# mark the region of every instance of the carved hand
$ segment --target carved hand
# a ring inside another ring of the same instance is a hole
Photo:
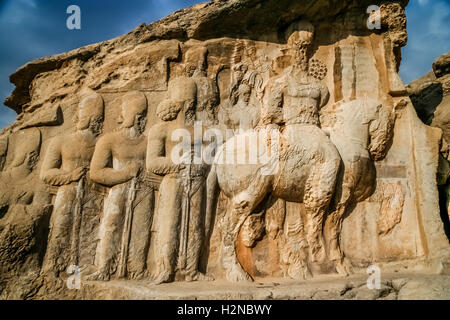
[[[179,172],[185,169],[186,167],[187,166],[183,163],[179,164],[174,166],[174,171],[178,173]]]
[[[142,166],[140,163],[136,162],[132,162],[127,166],[127,170],[130,176],[130,179],[134,177],[136,177],[140,174],[142,167]]]
[[[86,173],[87,169],[86,167],[81,167],[77,168],[70,173],[70,181],[73,182],[80,180],[82,176]]]

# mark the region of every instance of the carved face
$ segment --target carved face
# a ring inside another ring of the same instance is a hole
[[[295,58],[295,62],[299,65],[306,66],[308,58],[310,48],[311,48],[314,35],[313,32],[307,31],[296,31],[288,38],[288,44],[289,48],[292,52],[292,54]]]
[[[314,36],[315,28],[310,22],[302,20],[304,21],[298,21],[291,24],[287,31],[289,36],[287,43],[290,48],[295,49],[303,45],[307,46],[312,44]]]
[[[244,77],[245,73],[247,72],[248,68],[247,66],[241,63],[237,64],[238,65],[233,66],[234,80],[237,83],[241,81]]]
[[[250,46],[247,50],[247,54],[248,54],[250,58],[255,59],[257,58],[256,53],[256,47],[252,46]]]
[[[92,109],[90,108],[91,106],[91,101],[87,100],[83,100],[80,104],[79,106],[78,113],[78,120],[77,129],[80,130],[88,129],[90,124],[91,119],[94,115]]]
[[[241,99],[246,103],[248,103],[250,99],[251,93],[251,87],[246,84],[241,84],[239,87],[239,95],[240,99]]]
[[[78,112],[78,117],[77,130],[84,130],[90,128],[92,129],[93,133],[98,133],[97,131],[102,130],[100,125],[103,119],[103,99],[98,94],[94,94],[85,98],[80,102]]]
[[[118,123],[120,123],[122,128],[130,128],[134,126],[142,127],[142,122],[145,121],[145,117],[147,109],[147,103],[146,98],[144,94],[140,92],[133,92],[126,94],[123,98],[121,114],[118,119]]]
[[[314,35],[315,34],[311,31],[306,31],[301,30],[303,31],[297,31],[293,32],[291,36],[289,37],[288,42],[289,47],[293,49],[297,49],[303,46],[307,46],[312,44]]]

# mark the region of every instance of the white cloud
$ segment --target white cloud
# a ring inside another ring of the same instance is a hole
[[[440,36],[444,37],[448,35],[448,30],[445,26],[448,24],[448,20],[450,17],[450,5],[443,3],[436,3],[433,7],[432,15],[430,16],[429,31],[432,35]]]
[[[29,21],[33,13],[33,9],[36,9],[36,3],[32,0],[23,0],[19,1],[12,1],[6,2],[6,6],[0,13],[0,21],[5,24],[19,24],[26,23],[26,21]]]

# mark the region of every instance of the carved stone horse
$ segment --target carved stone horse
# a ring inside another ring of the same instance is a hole
[[[344,215],[349,205],[365,200],[373,193],[376,183],[376,173],[374,161],[382,160],[386,156],[388,146],[393,134],[393,128],[395,120],[395,114],[386,109],[379,101],[366,99],[364,100],[355,100],[341,105],[335,116],[335,124],[325,130],[330,131],[330,138],[337,148],[341,156],[343,164],[339,173],[336,190],[331,206],[332,212],[328,215],[325,226],[328,237],[327,242],[329,250],[329,257],[335,264],[338,274],[347,275],[351,272],[351,264],[345,260],[339,244],[339,239]]]
[[[293,202],[304,203],[308,219],[306,231],[311,256],[313,261],[323,261],[326,256],[323,240],[323,223],[333,194],[341,160],[338,151],[324,131],[315,125],[303,124],[293,124],[286,127],[281,134],[276,130],[272,131],[268,130],[266,136],[259,131],[250,131],[242,133],[229,140],[218,149],[208,180],[208,206],[206,228],[211,226],[211,217],[215,209],[214,198],[217,194],[217,184],[230,201],[222,225],[222,242],[223,248],[222,264],[226,271],[226,276],[229,281],[252,281],[251,277],[242,267],[237,258],[235,245],[242,225],[246,219],[259,204],[270,195]],[[240,164],[232,160],[237,155],[244,155],[248,156],[246,164]],[[251,164],[250,157],[257,145],[256,164]],[[246,140],[251,142],[246,144],[237,142]],[[309,272],[305,266],[304,274]]]

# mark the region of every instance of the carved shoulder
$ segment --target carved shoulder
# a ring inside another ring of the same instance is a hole
[[[99,146],[105,147],[110,146],[112,142],[117,142],[118,134],[117,132],[111,132],[103,135],[97,140],[96,147]]]

